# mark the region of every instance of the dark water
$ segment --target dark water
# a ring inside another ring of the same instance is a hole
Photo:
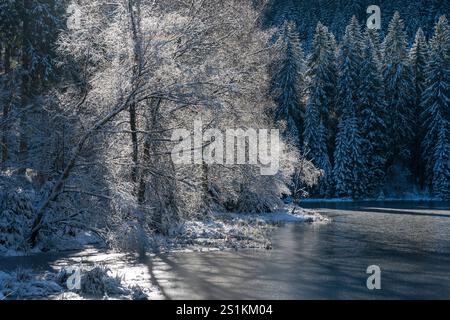
[[[277,230],[274,236],[274,247],[272,251],[252,251],[174,254],[160,256],[152,260],[149,266],[166,298],[175,299],[363,299],[450,299],[450,205],[442,203],[392,203],[374,203],[308,205],[318,208],[321,213],[330,217],[333,221],[326,225],[290,224]],[[369,265],[378,265],[381,269],[381,290],[369,291],[366,285],[367,277],[366,270]]]

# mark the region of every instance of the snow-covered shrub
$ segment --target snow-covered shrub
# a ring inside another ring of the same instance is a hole
[[[318,185],[320,180],[323,176],[324,172],[315,167],[312,161],[307,160],[305,157],[300,158],[292,176],[292,181],[289,185],[289,189],[294,200],[299,200],[302,198],[306,198],[311,194],[308,192]]]
[[[36,209],[41,201],[47,198],[53,186],[53,182],[49,181],[40,183],[33,180],[33,176],[37,175],[31,170],[27,170],[26,178],[8,175],[4,172],[0,172],[0,255],[8,251],[27,251],[29,247],[28,238],[31,233],[31,228],[36,217]],[[96,223],[96,219],[87,219],[87,212],[85,208],[85,201],[79,194],[65,192],[59,195],[57,201],[53,201],[46,211],[48,212],[47,218],[43,220],[42,227],[37,238],[37,248],[43,251],[76,249],[82,246],[78,242],[81,231],[94,227]],[[95,208],[95,201],[90,201],[91,208]]]
[[[0,251],[9,249],[14,250],[22,250],[26,248],[26,238],[28,235],[30,230],[30,226],[35,213],[33,204],[32,195],[24,190],[19,189],[12,191],[6,191],[0,194]]]
[[[268,195],[263,193],[259,193],[249,188],[245,188],[239,195],[235,210],[241,213],[269,213],[274,211],[277,207],[282,205],[279,197]]]
[[[81,267],[80,273],[81,275],[81,289],[76,292],[82,296],[92,296],[96,297],[113,296],[125,296],[141,300],[146,298],[147,296],[143,289],[138,286],[128,287],[123,283],[123,278],[118,275],[113,275],[110,269],[104,265],[97,265],[92,268]],[[69,277],[73,274],[64,268],[56,275],[56,280],[64,287]]]
[[[20,268],[10,273],[0,272],[0,300],[5,299],[33,299],[47,297],[62,292],[62,287],[54,281],[45,277],[47,276],[39,276],[34,274],[32,270],[24,269]]]
[[[114,276],[110,275],[111,270],[105,266],[100,265],[95,267],[91,270],[82,272],[81,281],[81,292],[84,294],[97,296],[129,294],[129,289],[125,288],[122,284],[122,279],[119,275]]]
[[[144,232],[140,225],[136,222],[132,221],[126,221],[124,220],[115,225],[113,231],[108,234],[108,242],[113,248],[121,250],[128,252],[140,253],[143,249],[148,247],[148,232]]]

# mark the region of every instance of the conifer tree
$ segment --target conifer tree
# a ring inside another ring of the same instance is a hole
[[[305,116],[304,147],[304,151],[308,159],[311,159],[315,166],[322,171],[322,178],[318,187],[318,193],[321,197],[327,195],[330,181],[329,181],[331,173],[331,165],[328,154],[327,145],[327,132],[320,115],[320,106],[315,103],[314,100],[310,100],[307,106]],[[316,96],[321,94],[316,92]]]
[[[370,39],[371,42],[375,52],[375,57],[377,61],[379,65],[383,59],[383,55],[382,46],[380,35],[378,30],[374,29],[368,29],[367,28],[365,37]]]
[[[303,125],[304,109],[303,104],[304,82],[305,64],[304,55],[294,23],[287,22],[283,25],[280,37],[281,59],[277,61],[276,72],[272,86],[272,90],[277,106],[275,117],[277,121],[285,121],[287,126],[285,134],[296,145],[301,145],[301,137],[303,130]]]
[[[434,165],[433,170],[432,185],[434,194],[438,196],[441,200],[450,200],[450,138],[449,121],[442,121],[438,130],[438,138],[434,154]]]
[[[409,54],[410,62],[412,68],[414,88],[414,115],[420,115],[423,111],[421,105],[422,95],[424,90],[426,78],[425,73],[429,53],[428,50],[428,45],[423,31],[420,27],[416,34],[414,42]],[[424,129],[420,120],[420,117],[414,117],[414,139],[412,149],[412,155],[411,164],[413,175],[414,175],[422,188],[424,184],[424,166],[421,155],[421,145],[424,135]]]
[[[387,125],[389,129],[390,145],[391,154],[390,159],[391,164],[397,161],[404,165],[408,164],[411,158],[411,146],[414,134],[414,111],[413,107],[414,101],[413,73],[409,61],[409,54],[407,46],[407,37],[404,28],[404,23],[397,11],[389,24],[388,33],[383,44],[383,52],[384,60],[382,66],[382,70],[385,84],[386,100],[388,104],[388,113],[390,116]]]
[[[448,22],[445,16],[442,16],[436,26],[434,35],[430,42],[430,56],[426,71],[426,88],[423,94],[422,106],[425,110],[424,115],[424,123],[427,129],[423,144],[423,156],[427,164],[427,173],[435,194],[444,199],[450,199],[450,110],[449,106],[450,100],[450,30]]]
[[[363,53],[364,62],[361,68],[361,82],[359,88],[359,107],[361,111],[361,118],[363,145],[363,153],[367,159],[366,168],[364,171],[365,179],[367,182],[367,195],[372,195],[379,190],[384,181],[386,161],[386,125],[385,121],[387,116],[386,111],[386,104],[384,98],[384,91],[383,82],[379,71],[379,62],[377,58],[377,51],[371,40],[370,31],[367,31],[365,38],[365,45]]]
[[[423,29],[419,28],[416,34],[414,42],[410,51],[410,61],[413,73],[413,79],[415,91],[415,97],[414,95],[416,105],[420,105],[423,91],[424,91],[425,83],[426,79],[425,75],[425,71],[428,59],[429,51],[427,41],[424,34]]]
[[[329,155],[332,148],[330,141],[334,140],[335,104],[335,89],[337,72],[335,61],[335,53],[336,43],[334,37],[325,26],[319,23],[316,28],[311,54],[308,61],[308,100],[304,122],[304,150],[308,157],[317,167],[323,171],[323,177],[320,184],[319,191],[320,195],[324,195],[328,192],[331,169],[331,164]]]
[[[366,182],[364,173],[366,166],[366,160],[363,151],[363,140],[361,136],[361,130],[358,118],[358,103],[359,75],[362,64],[362,37],[360,27],[356,17],[353,17],[350,23],[347,27],[343,41],[339,59],[340,64],[339,68],[338,99],[340,106],[339,112],[340,116],[334,156],[334,164],[333,175],[336,195],[340,197],[348,197],[357,198],[363,196],[366,192]]]

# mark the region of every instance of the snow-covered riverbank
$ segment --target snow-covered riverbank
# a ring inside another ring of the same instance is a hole
[[[122,299],[158,299],[162,298],[157,284],[154,283],[154,276],[148,268],[148,262],[157,254],[176,252],[217,251],[247,249],[255,249],[268,250],[272,249],[271,238],[271,232],[278,226],[284,223],[327,223],[328,219],[312,211],[290,207],[273,214],[255,215],[233,214],[213,214],[208,219],[196,221],[187,221],[174,228],[172,236],[154,238],[155,253],[148,254],[144,260],[139,260],[136,255],[129,255],[104,249],[92,248],[74,252],[65,251],[51,253],[59,257],[46,260],[47,254],[34,252],[30,253],[10,252],[10,257],[2,259],[0,263],[0,299],[101,299],[105,298]],[[70,291],[67,286],[68,277],[74,267],[81,271],[82,280],[85,284],[80,290]],[[21,265],[13,270],[6,270],[6,263],[15,259],[21,259]]]
[[[427,194],[409,193],[411,194],[406,194],[402,196],[390,196],[375,198],[365,198],[356,200],[351,198],[312,198],[302,199],[300,203],[349,203],[372,202],[377,202],[381,203],[386,202],[399,202],[403,201],[412,202],[442,202],[442,200]]]

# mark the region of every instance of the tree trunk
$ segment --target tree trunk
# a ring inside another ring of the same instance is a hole
[[[8,139],[9,127],[9,123],[8,116],[9,118],[10,105],[12,93],[10,92],[9,97],[5,102],[3,106],[3,118],[2,116],[3,128],[1,142],[1,160],[2,166],[4,166],[9,156]],[[4,73],[7,78],[11,70],[11,49],[10,45],[5,46],[4,62],[3,60],[4,66]]]
[[[32,33],[30,25],[30,12],[32,8],[32,0],[23,0],[23,13],[22,17],[23,21],[22,30],[22,74],[21,97],[21,103],[20,124],[19,147],[19,157],[20,167],[19,174],[25,174],[28,158],[28,128],[27,113],[26,109],[30,102],[31,86],[30,88],[31,80],[31,62],[30,49],[31,45],[30,40],[30,34]]]
[[[148,133],[146,135],[144,140],[143,153],[142,163],[144,167],[140,179],[138,197],[139,204],[142,205],[145,203],[145,197],[147,185],[147,180],[149,177],[149,173],[148,166],[150,165],[152,144],[151,144],[153,137]],[[146,122],[145,129],[148,132],[152,130],[156,132],[157,124],[157,115],[162,101],[160,98],[155,101],[152,101],[150,106],[147,106],[151,111],[146,118]]]
[[[130,20],[133,43],[134,59],[133,64],[133,79],[137,78],[141,73],[141,55],[140,34],[139,36],[140,28],[140,23],[139,19],[140,9],[140,1],[128,0],[128,9],[130,16]],[[132,150],[132,160],[133,164],[132,168],[131,177],[136,192],[139,174],[139,157],[138,132],[137,134],[138,126],[138,122],[136,110],[136,103],[131,103],[129,111],[129,117],[131,134]],[[136,8],[138,16],[136,17],[134,10],[134,4],[136,4]]]
[[[2,54],[3,50],[2,42],[0,40],[0,70],[2,69],[4,65],[3,62],[3,58]],[[6,56],[6,51],[5,54]]]
[[[210,213],[210,208],[212,199],[211,198],[209,182],[209,168],[208,164],[204,161],[203,160],[202,169],[202,190],[203,202],[203,214],[207,215],[208,214]]]
[[[129,117],[131,134],[132,150],[132,163],[133,161],[131,176],[132,181],[135,186],[138,180],[139,170],[138,156],[139,154],[138,138],[137,131],[137,121],[136,108],[136,104],[133,103],[130,107],[129,112]]]

